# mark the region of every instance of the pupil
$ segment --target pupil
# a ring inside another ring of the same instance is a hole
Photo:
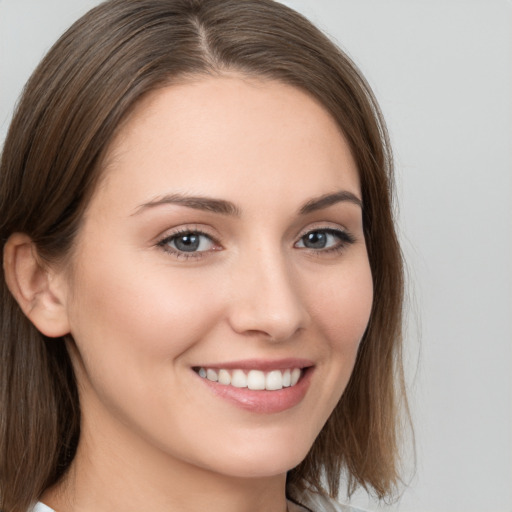
[[[175,245],[178,250],[188,252],[192,252],[197,250],[199,246],[200,240],[199,236],[194,234],[187,234],[179,237],[175,240]]]
[[[304,242],[305,246],[311,248],[323,248],[326,246],[327,238],[325,233],[319,232],[313,232],[306,235]]]

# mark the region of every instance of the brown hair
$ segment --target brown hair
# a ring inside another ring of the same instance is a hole
[[[53,47],[28,81],[5,142],[1,162],[0,205],[0,236],[2,247],[13,232],[22,232],[31,237],[40,255],[50,262],[69,254],[85,208],[101,172],[101,159],[122,120],[145,94],[189,75],[218,74],[228,70],[281,81],[299,87],[318,99],[338,122],[349,143],[359,170],[364,207],[364,227],[374,286],[374,302],[369,325],[361,344],[354,371],[344,394],[303,462],[288,473],[288,493],[311,489],[324,492],[322,481],[334,496],[338,491],[340,475],[346,473],[349,494],[360,485],[383,499],[392,492],[398,481],[399,404],[405,400],[400,352],[403,287],[402,259],[394,228],[392,206],[392,162],[385,126],[371,90],[350,59],[304,17],[273,0],[111,0],[97,6],[74,24]],[[80,413],[74,373],[62,339],[51,339],[41,335],[24,315],[2,279],[0,321],[0,507],[3,512],[25,512],[31,502],[63,475],[73,458],[79,437]]]

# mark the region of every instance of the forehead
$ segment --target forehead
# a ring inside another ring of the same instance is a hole
[[[350,149],[336,121],[319,102],[300,89],[275,81],[236,76],[202,78],[170,86],[153,92],[139,103],[120,128],[107,153],[105,171],[105,190],[111,186],[124,196],[145,194],[148,198],[158,193],[178,192],[208,194],[234,199],[253,195],[265,182],[272,195],[285,197],[293,194],[295,188],[309,187],[312,196],[344,188],[359,195],[359,177]]]

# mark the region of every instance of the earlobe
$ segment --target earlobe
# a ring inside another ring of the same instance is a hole
[[[56,273],[43,264],[31,239],[26,234],[16,233],[10,236],[4,247],[3,263],[6,282],[9,289],[25,314],[40,332],[49,337],[59,337],[69,333],[69,324],[66,306],[65,294],[58,284]]]

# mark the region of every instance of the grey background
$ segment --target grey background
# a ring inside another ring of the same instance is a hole
[[[389,510],[456,512],[512,512],[512,185],[512,2],[505,0],[288,0],[283,2],[302,12],[330,34],[355,60],[373,87],[387,119],[395,151],[400,202],[399,228],[408,265],[409,291],[407,340],[407,370],[417,442],[417,469],[400,503]],[[82,13],[99,2],[92,0],[0,0],[0,142],[4,139],[14,103],[31,71],[63,30]],[[360,492],[352,502],[373,511],[380,508]]]

